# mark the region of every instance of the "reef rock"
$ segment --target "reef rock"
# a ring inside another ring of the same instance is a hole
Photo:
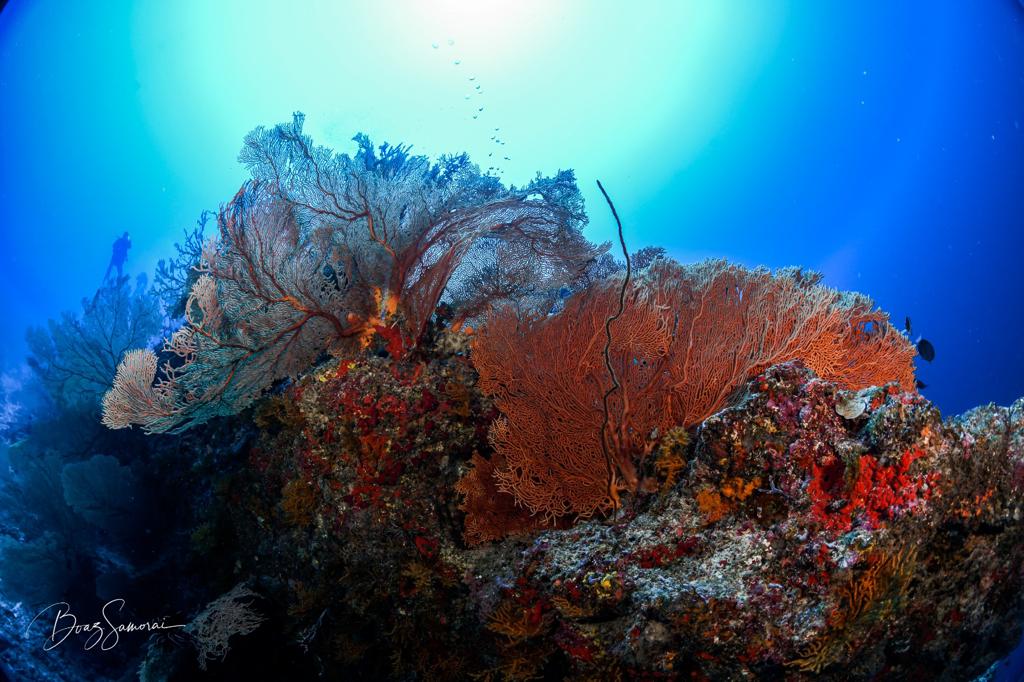
[[[968,679],[982,674],[1019,641],[1024,607],[1024,526],[1020,518],[1024,483],[1024,399],[1009,408],[986,406],[945,421],[925,398],[892,385],[849,394],[794,362],[774,366],[748,383],[742,395],[689,434],[669,433],[644,464],[643,488],[627,496],[615,517],[536,531],[470,548],[466,543],[456,484],[471,457],[488,455],[487,428],[496,415],[490,403],[476,390],[471,365],[454,354],[402,368],[379,359],[330,365],[259,408],[255,419],[262,429],[244,466],[222,486],[222,525],[235,539],[218,550],[234,552],[231,580],[243,578],[266,599],[274,656],[249,648],[245,655],[265,672],[281,668],[294,677],[322,674],[383,679],[836,679]]]

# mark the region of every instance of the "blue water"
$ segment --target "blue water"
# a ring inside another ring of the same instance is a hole
[[[284,3],[70,3],[13,0],[0,14],[0,277],[4,314],[0,320],[0,364],[9,376],[24,370],[24,329],[75,307],[100,284],[114,238],[129,229],[134,240],[127,267],[132,275],[151,270],[201,212],[230,198],[246,175],[235,159],[245,131],[305,112],[308,132],[320,143],[351,152],[358,130],[430,154],[467,150],[475,161],[515,183],[565,167],[575,168],[592,216],[586,235],[599,242],[612,238],[612,225],[594,184],[600,178],[619,206],[631,248],[660,244],[681,261],[713,256],[775,267],[796,264],[821,270],[831,286],[868,293],[902,326],[906,316],[938,351],[934,362],[920,364],[924,394],[949,415],[989,401],[1005,404],[1024,394],[1024,9],[1016,0],[923,3],[667,2],[635,6],[613,2],[404,4],[326,3],[297,10]]]

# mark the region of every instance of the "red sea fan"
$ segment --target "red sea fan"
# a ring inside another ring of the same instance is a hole
[[[627,289],[623,314],[612,325],[611,360],[621,387],[609,397],[609,424],[604,433],[613,462],[613,481],[609,481],[601,443],[603,419],[602,396],[611,382],[603,361],[605,321],[617,307],[621,281],[614,278],[569,300],[563,312],[552,316],[521,316],[509,307],[492,315],[475,340],[472,355],[482,390],[492,396],[503,415],[492,428],[491,441],[503,461],[493,472],[498,488],[511,494],[531,512],[553,519],[568,516],[587,517],[618,505],[618,491],[638,489],[638,466],[668,428],[697,424],[726,405],[731,394],[748,379],[775,363],[799,359],[823,378],[850,390],[896,381],[907,391],[914,391],[913,345],[889,324],[887,316],[864,296],[836,291],[820,284],[820,276],[791,268],[774,274],[713,260],[685,267],[662,258]]]

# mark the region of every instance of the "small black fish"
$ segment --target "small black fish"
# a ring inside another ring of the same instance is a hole
[[[918,390],[923,389],[928,387],[925,383],[918,379],[915,380],[916,387]]]
[[[908,336],[912,335],[911,321],[910,317],[906,315],[905,320],[905,329]]]
[[[920,337],[916,343],[917,350],[919,354],[925,361],[932,362],[935,357],[935,350],[933,345],[927,340]]]

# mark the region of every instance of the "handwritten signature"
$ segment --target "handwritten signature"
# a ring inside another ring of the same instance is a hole
[[[102,651],[109,651],[119,644],[121,634],[140,632],[147,633],[184,628],[185,624],[167,624],[165,619],[140,623],[130,622],[115,622],[116,618],[113,612],[120,612],[126,604],[125,599],[118,598],[108,601],[102,608],[100,614],[101,620],[90,622],[80,622],[67,602],[57,602],[46,607],[35,616],[29,624],[29,629],[37,621],[56,610],[51,631],[43,647],[44,651],[50,651],[60,646],[72,636],[86,636],[82,650],[91,650],[97,647]]]

